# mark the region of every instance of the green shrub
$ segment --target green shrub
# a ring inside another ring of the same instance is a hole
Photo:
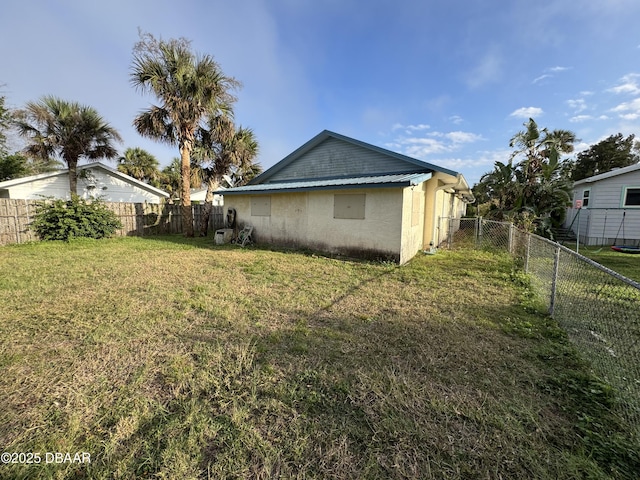
[[[105,204],[99,199],[86,200],[74,194],[71,200],[53,199],[48,199],[38,204],[34,221],[31,226],[41,240],[62,240],[67,241],[73,238],[83,237],[97,239],[111,236],[117,229],[122,228],[122,224],[116,214],[107,208]]]

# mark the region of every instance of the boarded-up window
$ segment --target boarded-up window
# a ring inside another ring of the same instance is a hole
[[[625,189],[624,202],[623,207],[640,207],[640,187],[628,187]]]
[[[412,226],[416,226],[419,225],[420,221],[421,200],[422,196],[420,191],[412,191]]]
[[[251,216],[271,216],[271,200],[270,196],[251,196]]]
[[[366,194],[334,194],[334,218],[339,219],[365,219],[365,208]]]

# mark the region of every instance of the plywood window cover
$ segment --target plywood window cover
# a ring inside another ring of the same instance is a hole
[[[334,194],[334,219],[365,219],[366,194]]]
[[[251,216],[271,216],[271,196],[252,196],[251,199]]]

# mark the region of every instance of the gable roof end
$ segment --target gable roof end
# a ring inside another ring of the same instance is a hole
[[[416,167],[419,171],[440,172],[453,176],[457,176],[458,172],[441,167],[395,152],[363,142],[328,130],[324,130],[319,134],[285,157],[285,158],[268,169],[248,183],[248,185],[254,185],[263,183],[302,156],[329,138],[337,139],[381,154],[386,155],[410,164]]]
[[[171,196],[166,192],[123,173],[100,162],[94,162],[77,166],[78,171],[94,168],[100,168],[125,181],[162,197],[168,198]],[[0,183],[0,189],[5,189],[13,186],[62,175],[68,174],[68,170],[65,169],[52,172],[48,172],[9,180]]]

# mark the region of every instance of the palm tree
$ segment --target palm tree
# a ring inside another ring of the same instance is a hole
[[[204,207],[200,224],[200,236],[206,236],[212,207],[214,192],[222,182],[223,176],[230,174],[232,171],[241,172],[261,171],[261,167],[253,162],[258,153],[258,143],[252,130],[248,128],[240,127],[236,130],[231,118],[226,115],[220,115],[210,118],[206,129],[200,131],[196,157],[202,165],[209,163],[209,167],[201,167],[207,188]]]
[[[38,102],[29,102],[24,110],[20,112],[19,118],[15,123],[20,134],[30,141],[25,151],[28,155],[45,160],[55,156],[60,157],[67,166],[69,174],[69,185],[71,194],[77,194],[77,166],[80,158],[94,160],[102,158],[111,159],[117,157],[117,151],[113,145],[114,142],[120,142],[121,138],[117,131],[108,124],[93,108],[74,102],[69,102],[53,96],[45,96]]]
[[[177,145],[180,153],[182,182],[181,191],[183,218],[183,229],[185,236],[193,236],[193,221],[190,196],[191,158],[198,130],[207,117],[231,111],[231,105],[236,99],[228,92],[238,86],[238,82],[233,78],[225,76],[216,62],[209,55],[197,56],[191,52],[189,41],[183,39],[164,41],[155,39],[151,34],[144,34],[134,48],[134,55],[131,79],[133,85],[145,93],[149,92],[154,94],[160,103],[139,114],[134,121],[134,126],[141,135],[173,145]]]
[[[566,207],[570,204],[570,186],[564,173],[566,169],[560,161],[561,155],[572,152],[576,137],[574,133],[566,130],[556,130],[540,129],[532,118],[525,124],[525,130],[517,133],[510,139],[510,146],[515,148],[508,163],[496,162],[493,171],[484,175],[474,189],[483,194],[489,209],[487,215],[502,219],[509,218],[520,224],[527,224],[542,234],[549,236],[551,226],[562,221]]]
[[[575,133],[567,130],[556,130],[550,131],[545,128],[540,130],[536,122],[531,118],[524,125],[526,129],[515,134],[510,141],[510,147],[516,148],[511,157],[513,159],[518,157],[524,155],[524,159],[521,163],[525,174],[526,183],[535,183],[537,177],[541,174],[544,162],[548,162],[557,163],[561,155],[573,152],[573,145],[576,141]]]
[[[150,153],[140,148],[136,147],[134,148],[127,148],[123,156],[118,159],[118,171],[145,182],[157,186],[160,173],[158,160]]]

